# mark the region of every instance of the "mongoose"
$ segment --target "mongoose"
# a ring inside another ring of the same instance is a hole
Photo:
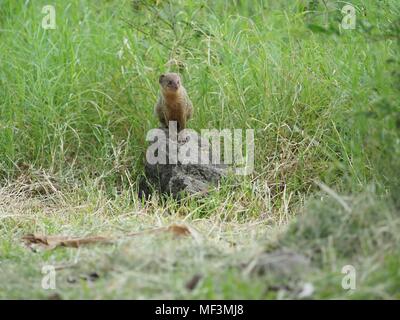
[[[155,107],[155,113],[164,127],[168,127],[169,121],[177,121],[177,128],[178,132],[186,128],[186,124],[193,114],[193,106],[183,85],[179,75],[175,73],[168,73],[166,74],[162,74],[159,78],[159,83],[161,88],[159,98]]]

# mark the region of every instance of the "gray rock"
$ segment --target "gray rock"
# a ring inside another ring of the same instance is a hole
[[[145,175],[139,184],[139,197],[147,197],[155,191],[178,198],[184,193],[201,195],[206,193],[210,186],[218,183],[227,173],[227,166],[219,164],[212,164],[211,159],[211,147],[208,141],[193,131],[185,139],[176,137],[173,133],[169,138],[169,129],[161,128],[156,138],[149,143],[154,145],[147,149],[144,172],[145,170]],[[155,157],[162,162],[155,163]]]
[[[246,272],[249,273],[261,275],[269,273],[277,274],[283,276],[295,276],[304,271],[310,268],[310,260],[303,255],[286,249],[283,249],[268,253],[264,253],[258,256],[246,265]]]

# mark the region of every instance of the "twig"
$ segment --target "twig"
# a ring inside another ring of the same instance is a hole
[[[151,38],[151,37],[151,35],[147,32],[143,30],[142,30],[130,22],[124,19],[121,19],[131,27],[145,35]],[[169,50],[172,50],[172,48],[168,46],[167,45],[156,38],[152,38],[154,40],[161,45]]]

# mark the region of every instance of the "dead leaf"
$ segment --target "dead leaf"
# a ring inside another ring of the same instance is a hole
[[[189,228],[185,225],[171,224],[173,225],[171,225],[167,227],[163,227],[152,229],[145,230],[140,232],[131,233],[125,236],[128,237],[139,236],[145,234],[155,234],[168,232],[173,234],[173,235],[177,237],[184,236],[188,236],[192,235],[192,233]]]
[[[200,281],[203,277],[201,274],[195,274],[185,285],[186,289],[190,291],[194,290],[197,286]]]
[[[92,236],[84,238],[84,237],[51,236],[28,234],[22,237],[22,239],[28,247],[32,248],[32,246],[37,245],[50,249],[58,247],[68,247],[77,248],[83,245],[98,243],[110,243],[117,240],[144,235],[146,234],[161,233],[167,232],[172,233],[174,237],[182,237],[189,236],[198,237],[198,235],[194,235],[188,227],[184,225],[173,224],[167,227],[163,227],[152,229],[150,229],[139,232],[132,233],[119,237]]]
[[[176,225],[174,224],[167,227],[167,231],[172,233],[175,237],[190,236],[191,234],[191,233],[188,227],[184,225]]]
[[[29,234],[21,238],[29,246],[35,244],[41,245],[47,247],[51,249],[57,247],[70,247],[77,248],[83,245],[95,243],[109,243],[114,239],[100,236],[95,236],[83,238],[77,238],[79,237],[74,238],[63,236],[47,236],[39,235]]]
[[[96,272],[91,272],[91,273],[83,275],[81,275],[81,279],[82,279],[89,282],[93,282],[99,279],[100,277],[100,275]]]
[[[60,294],[56,293],[52,293],[54,294],[50,294],[47,298],[49,300],[62,300],[62,296],[61,298]]]

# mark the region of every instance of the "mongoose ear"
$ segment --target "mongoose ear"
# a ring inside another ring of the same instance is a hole
[[[161,74],[159,78],[159,82],[161,85],[162,80],[165,76],[165,74]]]

